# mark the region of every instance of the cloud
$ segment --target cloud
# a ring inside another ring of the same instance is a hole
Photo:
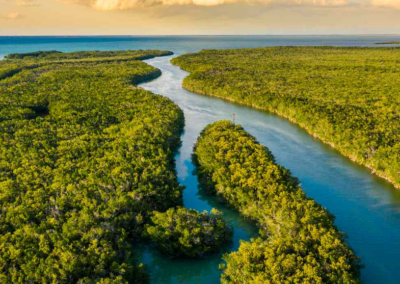
[[[18,12],[10,12],[7,16],[6,18],[9,19],[13,19],[11,20],[22,18],[22,14],[21,16]]]
[[[125,10],[137,8],[142,7],[148,7],[162,5],[170,6],[177,5],[192,5],[209,6],[213,6],[230,3],[237,1],[238,0],[61,0],[64,2],[71,4],[79,4],[91,7],[97,10],[107,11],[116,10]]]
[[[285,3],[290,4],[306,5],[323,6],[341,6],[348,5],[348,1],[346,0],[292,0],[294,1],[287,0],[289,1],[285,1]],[[281,1],[273,1],[274,3],[279,2],[283,2]]]
[[[88,6],[96,10],[104,11],[125,10],[162,5],[169,6],[185,5],[208,6],[213,6],[238,3],[247,4],[259,3],[268,4],[301,5],[328,6],[342,6],[348,4],[347,0],[60,0],[63,2],[69,4],[78,4]]]
[[[40,5],[36,3],[36,0],[3,0],[3,1],[4,3],[9,5],[24,6],[29,6],[33,7],[40,6]],[[2,1],[2,0],[0,0],[0,4]]]
[[[400,9],[400,0],[372,0],[371,3],[373,6],[388,7],[392,8],[396,8]]]
[[[41,6],[39,5],[38,4],[33,1],[35,0],[15,0],[15,4],[18,6]]]

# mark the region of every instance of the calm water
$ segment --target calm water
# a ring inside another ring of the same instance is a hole
[[[192,52],[196,52],[202,49],[216,49],[239,48],[286,45],[300,45],[304,46],[311,45],[352,46],[371,46],[378,42],[395,41],[400,41],[400,36],[184,36],[161,36],[157,37],[153,36],[141,36],[137,37],[129,36],[122,36],[118,37],[114,36],[102,37],[98,36],[90,37],[69,36],[55,37],[48,37],[44,36],[36,37],[10,37],[0,36],[0,59],[9,53],[17,53],[44,50],[57,50],[66,52],[86,50],[115,50],[138,49],[165,49],[170,50],[177,54]]]
[[[184,206],[202,211],[216,206],[235,227],[234,241],[222,250],[225,251],[236,250],[240,239],[248,239],[258,232],[252,224],[244,220],[235,212],[216,203],[214,199],[198,194],[198,184],[193,172],[194,168],[191,162],[192,147],[203,127],[216,120],[231,118],[232,113],[236,113],[236,121],[241,124],[264,145],[270,148],[279,163],[288,168],[300,179],[307,194],[328,208],[337,218],[336,223],[340,229],[347,233],[349,242],[366,266],[362,273],[362,278],[365,283],[400,283],[400,276],[396,276],[400,270],[400,190],[396,190],[388,183],[370,174],[368,170],[353,163],[336,152],[313,138],[295,125],[277,116],[220,100],[191,93],[181,88],[181,83],[187,73],[169,63],[170,57],[148,59],[148,63],[162,70],[163,75],[154,81],[140,85],[144,88],[171,98],[184,110],[186,122],[185,131],[182,137],[182,146],[176,157],[176,162],[179,181],[187,187],[184,192]],[[245,37],[239,37],[28,37],[20,38],[0,37],[0,57],[12,52],[23,52],[54,49],[64,51],[89,50],[156,49],[167,49],[179,54],[197,51],[208,48],[232,48],[289,45],[372,46],[375,42],[399,40],[399,37],[379,36],[341,36],[309,37],[267,36]],[[199,260],[170,260],[150,247],[142,246],[141,260],[147,264],[153,283],[219,283],[218,265],[221,254]]]

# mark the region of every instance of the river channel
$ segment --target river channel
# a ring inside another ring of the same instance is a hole
[[[365,283],[399,283],[398,272],[400,268],[400,192],[387,182],[371,174],[369,170],[356,164],[308,134],[298,126],[276,115],[231,103],[223,100],[193,93],[182,88],[182,80],[189,74],[169,62],[172,57],[162,57],[145,61],[149,64],[162,70],[162,76],[153,81],[139,85],[145,89],[172,99],[185,113],[185,129],[182,135],[182,145],[175,157],[179,182],[187,187],[184,191],[184,207],[200,210],[209,210],[214,207],[223,212],[223,217],[231,222],[235,229],[233,244],[224,248],[222,252],[237,250],[240,238],[246,240],[257,235],[257,230],[251,223],[245,220],[234,211],[219,204],[211,197],[204,196],[199,193],[198,184],[191,159],[194,144],[202,129],[208,124],[221,119],[232,119],[232,114],[236,113],[236,123],[240,124],[263,144],[271,150],[279,163],[292,171],[293,175],[299,178],[306,193],[320,203],[336,216],[336,225],[348,235],[348,241],[351,246],[362,259],[362,263],[366,266],[362,271],[362,278]],[[219,283],[220,272],[217,264],[221,262],[221,253],[201,260],[172,260],[147,247],[143,251],[142,260],[147,266],[152,278],[152,283]]]

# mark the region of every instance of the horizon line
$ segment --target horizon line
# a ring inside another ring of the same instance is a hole
[[[188,37],[192,36],[201,37],[226,37],[243,36],[256,37],[267,36],[276,37],[293,36],[297,36],[301,37],[306,36],[400,36],[400,33],[363,33],[345,34],[336,33],[332,34],[220,34],[216,35],[198,34],[179,34],[173,35],[175,34],[167,35],[158,34],[150,35],[113,35],[107,34],[89,35],[91,34],[85,35],[76,35],[72,34],[58,35],[39,35],[41,34],[35,35],[0,35],[0,37],[172,37],[176,36],[183,37]]]

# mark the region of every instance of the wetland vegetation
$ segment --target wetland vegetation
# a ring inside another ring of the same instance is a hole
[[[288,118],[353,160],[369,168],[375,173],[393,183],[396,187],[400,187],[400,112],[398,107],[400,103],[400,64],[400,48],[323,47],[272,47],[264,48],[225,50],[207,50],[174,58],[171,62],[192,73],[183,81],[183,86],[190,91],[218,97],[275,113]]]
[[[207,193],[215,195],[222,201],[241,212],[244,216],[257,222],[262,236],[249,242],[242,241],[238,251],[225,255],[226,265],[223,265],[222,283],[359,283],[360,271],[359,259],[345,241],[344,234],[338,230],[334,224],[334,216],[312,199],[307,197],[301,188],[297,179],[291,175],[290,171],[277,164],[272,153],[258,142],[240,126],[228,121],[219,121],[205,127],[196,144],[193,156],[200,182]]]
[[[400,45],[400,41],[390,41],[388,42],[380,42],[374,44],[381,45]]]
[[[0,283],[146,283],[150,278],[136,256],[135,244],[146,238],[170,258],[198,258],[217,251],[232,239],[232,227],[215,211],[202,213],[182,207],[182,188],[177,181],[173,156],[179,144],[184,122],[183,113],[171,100],[144,90],[134,85],[159,77],[161,71],[140,61],[157,56],[171,55],[168,51],[141,50],[120,52],[98,51],[65,53],[54,51],[10,55],[0,62],[0,207]],[[185,88],[200,93],[219,97],[273,112],[285,116],[335,148],[399,186],[400,162],[398,94],[398,64],[400,49],[308,47],[278,47],[240,50],[209,50],[176,58],[172,62],[193,73],[184,80]],[[206,127],[196,145],[194,156],[203,190],[256,223],[260,230],[260,238],[242,242],[239,249],[224,256],[225,264],[221,265],[223,283],[357,283],[360,279],[360,260],[346,243],[345,236],[334,224],[334,216],[304,193],[297,179],[286,169],[276,163],[272,153],[239,126],[225,120]]]
[[[172,208],[163,213],[157,212],[151,217],[152,221],[152,225],[146,225],[145,231],[145,235],[158,245],[160,250],[174,257],[188,257],[192,258],[215,252],[220,250],[222,246],[230,241],[233,234],[233,230],[227,222],[221,217],[219,212],[213,209],[209,215],[207,211],[200,213],[195,210],[179,207]]]
[[[136,259],[133,246],[139,239],[154,210],[163,211],[182,204],[182,187],[178,184],[174,166],[173,153],[180,144],[180,136],[184,122],[183,113],[171,100],[131,85],[159,76],[161,71],[137,60],[171,54],[163,51],[129,51],[125,52],[83,52],[71,53],[49,52],[7,56],[8,60],[0,62],[0,197],[0,283],[148,283],[148,276]]]

